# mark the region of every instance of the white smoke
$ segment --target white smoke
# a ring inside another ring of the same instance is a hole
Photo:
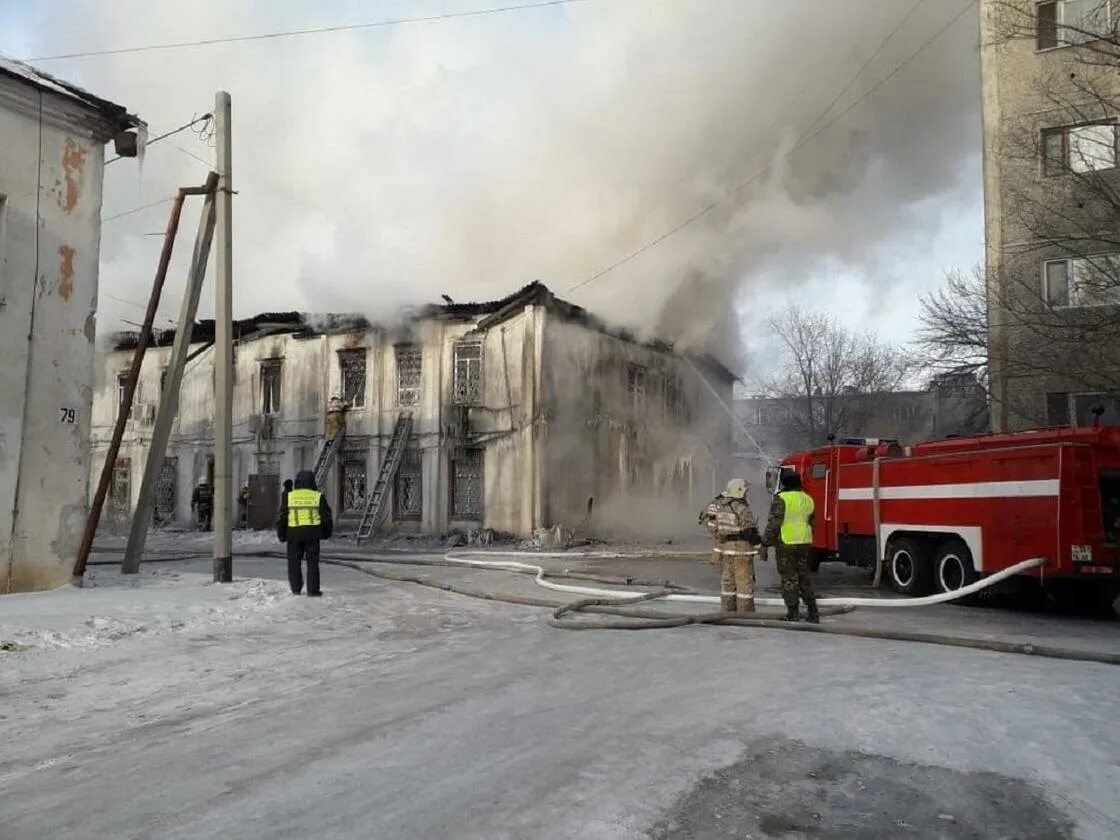
[[[886,280],[885,249],[940,225],[930,208],[959,199],[967,161],[979,152],[976,14],[972,11],[878,91],[790,158],[785,155],[912,5],[910,0],[701,0],[591,0],[577,5],[386,29],[49,63],[43,67],[123,103],[150,121],[154,135],[210,108],[218,87],[233,94],[237,315],[266,310],[359,311],[378,321],[401,303],[497,298],[536,278],[561,294],[716,200],[718,208],[627,264],[570,294],[572,299],[611,321],[734,356],[734,303],[752,283],[791,287],[829,264]],[[24,32],[35,55],[483,8],[479,0],[329,4],[267,2],[115,0],[110,27],[104,2],[80,0],[61,14],[39,3]],[[108,223],[104,229],[102,288],[142,304],[156,260],[165,206]],[[177,149],[151,145],[139,189],[134,162],[120,162],[107,169],[106,216],[169,195],[180,184],[202,183],[207,169]],[[836,114],[911,55],[961,8],[963,1],[927,0],[832,113]],[[162,315],[174,317],[189,243],[182,242]],[[102,326],[141,314],[105,298]],[[213,152],[189,133],[170,141],[204,158]],[[734,188],[769,165],[770,172],[743,191]],[[183,230],[193,235],[193,214],[186,215]]]

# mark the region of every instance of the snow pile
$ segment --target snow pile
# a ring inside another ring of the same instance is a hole
[[[5,596],[0,621],[0,649],[10,652],[31,649],[94,648],[115,644],[135,636],[203,629],[238,622],[249,616],[266,612],[293,599],[285,583],[274,580],[249,579],[221,585],[212,584],[207,562],[177,565],[175,569],[147,567],[137,576],[121,576],[115,567],[110,571],[103,567],[92,569],[83,589],[68,587],[50,592]]]

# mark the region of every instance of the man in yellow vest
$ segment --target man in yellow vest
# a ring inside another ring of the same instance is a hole
[[[812,623],[820,623],[810,566],[814,504],[812,497],[803,491],[800,476],[791,470],[782,470],[780,491],[773,500],[767,525],[762,538],[763,546],[776,546],[777,567],[781,578],[781,592],[788,611],[784,621],[799,621],[799,598],[805,601],[808,611],[807,620]]]
[[[330,538],[333,531],[332,512],[323,494],[317,490],[313,471],[303,470],[296,475],[293,489],[284,493],[276,525],[278,539],[287,543],[288,575],[292,593],[299,595],[303,588],[302,562],[306,559],[307,569],[307,595],[313,597],[321,596],[319,566],[320,540]]]

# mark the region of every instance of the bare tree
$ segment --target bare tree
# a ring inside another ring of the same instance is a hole
[[[991,0],[988,5],[990,41],[985,50],[1010,50],[1027,39],[1039,52],[1066,46],[1032,65],[1046,71],[1033,80],[1015,80],[1027,105],[1001,116],[998,156],[1000,237],[996,272],[987,278],[986,319],[978,318],[979,275],[950,277],[946,288],[923,302],[924,349],[961,354],[962,364],[976,364],[976,340],[986,333],[995,395],[1014,414],[1030,422],[1045,422],[1051,412],[1030,388],[1008,388],[1007,382],[1040,383],[1032,390],[1120,394],[1120,226],[1120,32],[1120,4],[1097,0],[1041,4],[1030,0]]]
[[[790,305],[779,314],[769,319],[768,324],[783,349],[784,359],[778,373],[765,387],[770,396],[790,398],[797,408],[791,412],[791,421],[798,430],[806,445],[820,445],[830,433],[840,435],[860,428],[872,411],[872,402],[866,395],[879,392],[899,390],[911,369],[908,360],[896,349],[880,343],[873,334],[853,332],[842,327],[829,315],[805,311],[795,305]]]

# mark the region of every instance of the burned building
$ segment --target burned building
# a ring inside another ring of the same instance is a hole
[[[323,446],[326,408],[334,396],[347,402],[345,429],[321,488],[345,526],[356,527],[375,504],[384,505],[384,530],[433,534],[480,529],[523,536],[558,525],[600,535],[636,535],[694,525],[695,510],[725,478],[731,444],[730,418],[721,410],[717,394],[729,403],[733,376],[713,359],[678,355],[666,344],[638,341],[534,283],[503,299],[484,303],[451,303],[419,309],[392,327],[353,317],[271,313],[235,323],[234,470],[237,486],[250,485],[251,525],[270,526],[282,480],[315,465]],[[212,322],[193,327],[191,360],[180,389],[179,410],[158,489],[156,521],[189,521],[191,489],[212,471]],[[160,333],[145,358],[136,397],[115,469],[108,516],[124,520],[135,503],[173,335]],[[95,472],[102,467],[136,337],[122,333],[102,358],[94,411]]]
[[[0,593],[52,588],[69,582],[87,511],[92,385],[105,145],[116,138],[125,153],[135,152],[136,129],[143,124],[122,107],[29,66],[0,56],[0,359],[0,501]]]

